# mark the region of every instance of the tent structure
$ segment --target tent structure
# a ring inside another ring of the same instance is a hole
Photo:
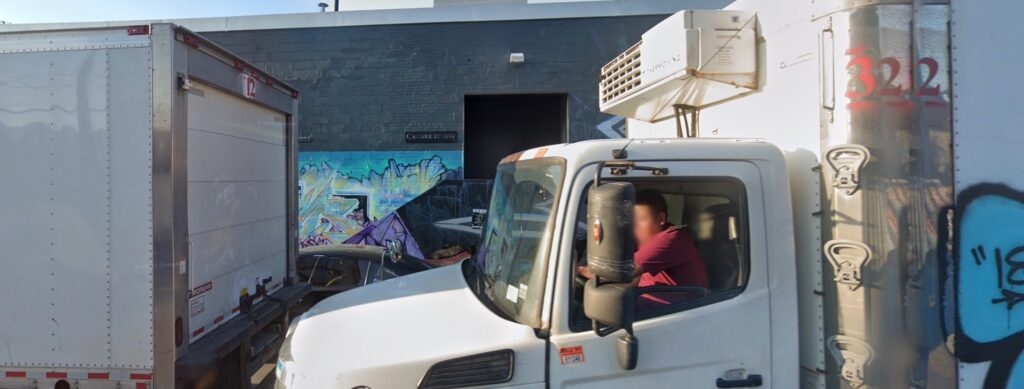
[[[405,245],[407,254],[420,259],[425,258],[425,256],[408,230],[405,224],[397,214],[393,212],[384,217],[369,224],[361,231],[343,242],[346,244],[359,244],[379,246],[383,246],[386,240],[401,240]]]

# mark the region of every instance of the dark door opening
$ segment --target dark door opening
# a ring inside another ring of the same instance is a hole
[[[567,122],[566,118],[567,98],[565,94],[531,94],[527,95],[465,95],[464,162],[466,179],[490,179],[494,177],[497,163],[504,157],[513,153],[541,146],[565,142]]]

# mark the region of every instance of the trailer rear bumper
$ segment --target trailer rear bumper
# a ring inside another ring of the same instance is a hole
[[[213,384],[231,382],[248,383],[252,374],[261,366],[274,358],[284,338],[290,319],[290,310],[313,289],[307,284],[297,284],[288,286],[269,296],[246,314],[234,318],[201,339],[189,346],[189,352],[176,361],[176,387],[191,387],[198,382]]]

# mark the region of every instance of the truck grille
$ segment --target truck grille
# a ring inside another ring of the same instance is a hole
[[[640,51],[641,41],[634,45],[605,65],[601,68],[600,97],[602,104],[610,102],[615,100],[641,85],[640,70],[641,63],[640,58]]]
[[[504,383],[511,380],[513,372],[514,352],[508,349],[458,358],[438,363],[431,367],[419,384],[418,389],[435,389],[454,388]]]

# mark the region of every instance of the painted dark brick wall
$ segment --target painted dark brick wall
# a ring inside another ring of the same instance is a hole
[[[212,32],[204,35],[295,86],[302,94],[299,118],[301,133],[313,138],[299,147],[305,151],[400,150],[423,149],[425,145],[405,144],[404,131],[459,130],[460,143],[428,145],[433,149],[462,149],[463,96],[469,94],[504,93],[568,93],[569,141],[607,137],[595,129],[601,121],[611,118],[598,111],[597,88],[600,67],[613,57],[638,41],[642,33],[666,16],[629,16],[622,17],[398,25],[354,26],[323,28]],[[510,52],[525,52],[526,63],[516,65],[507,63]]]

